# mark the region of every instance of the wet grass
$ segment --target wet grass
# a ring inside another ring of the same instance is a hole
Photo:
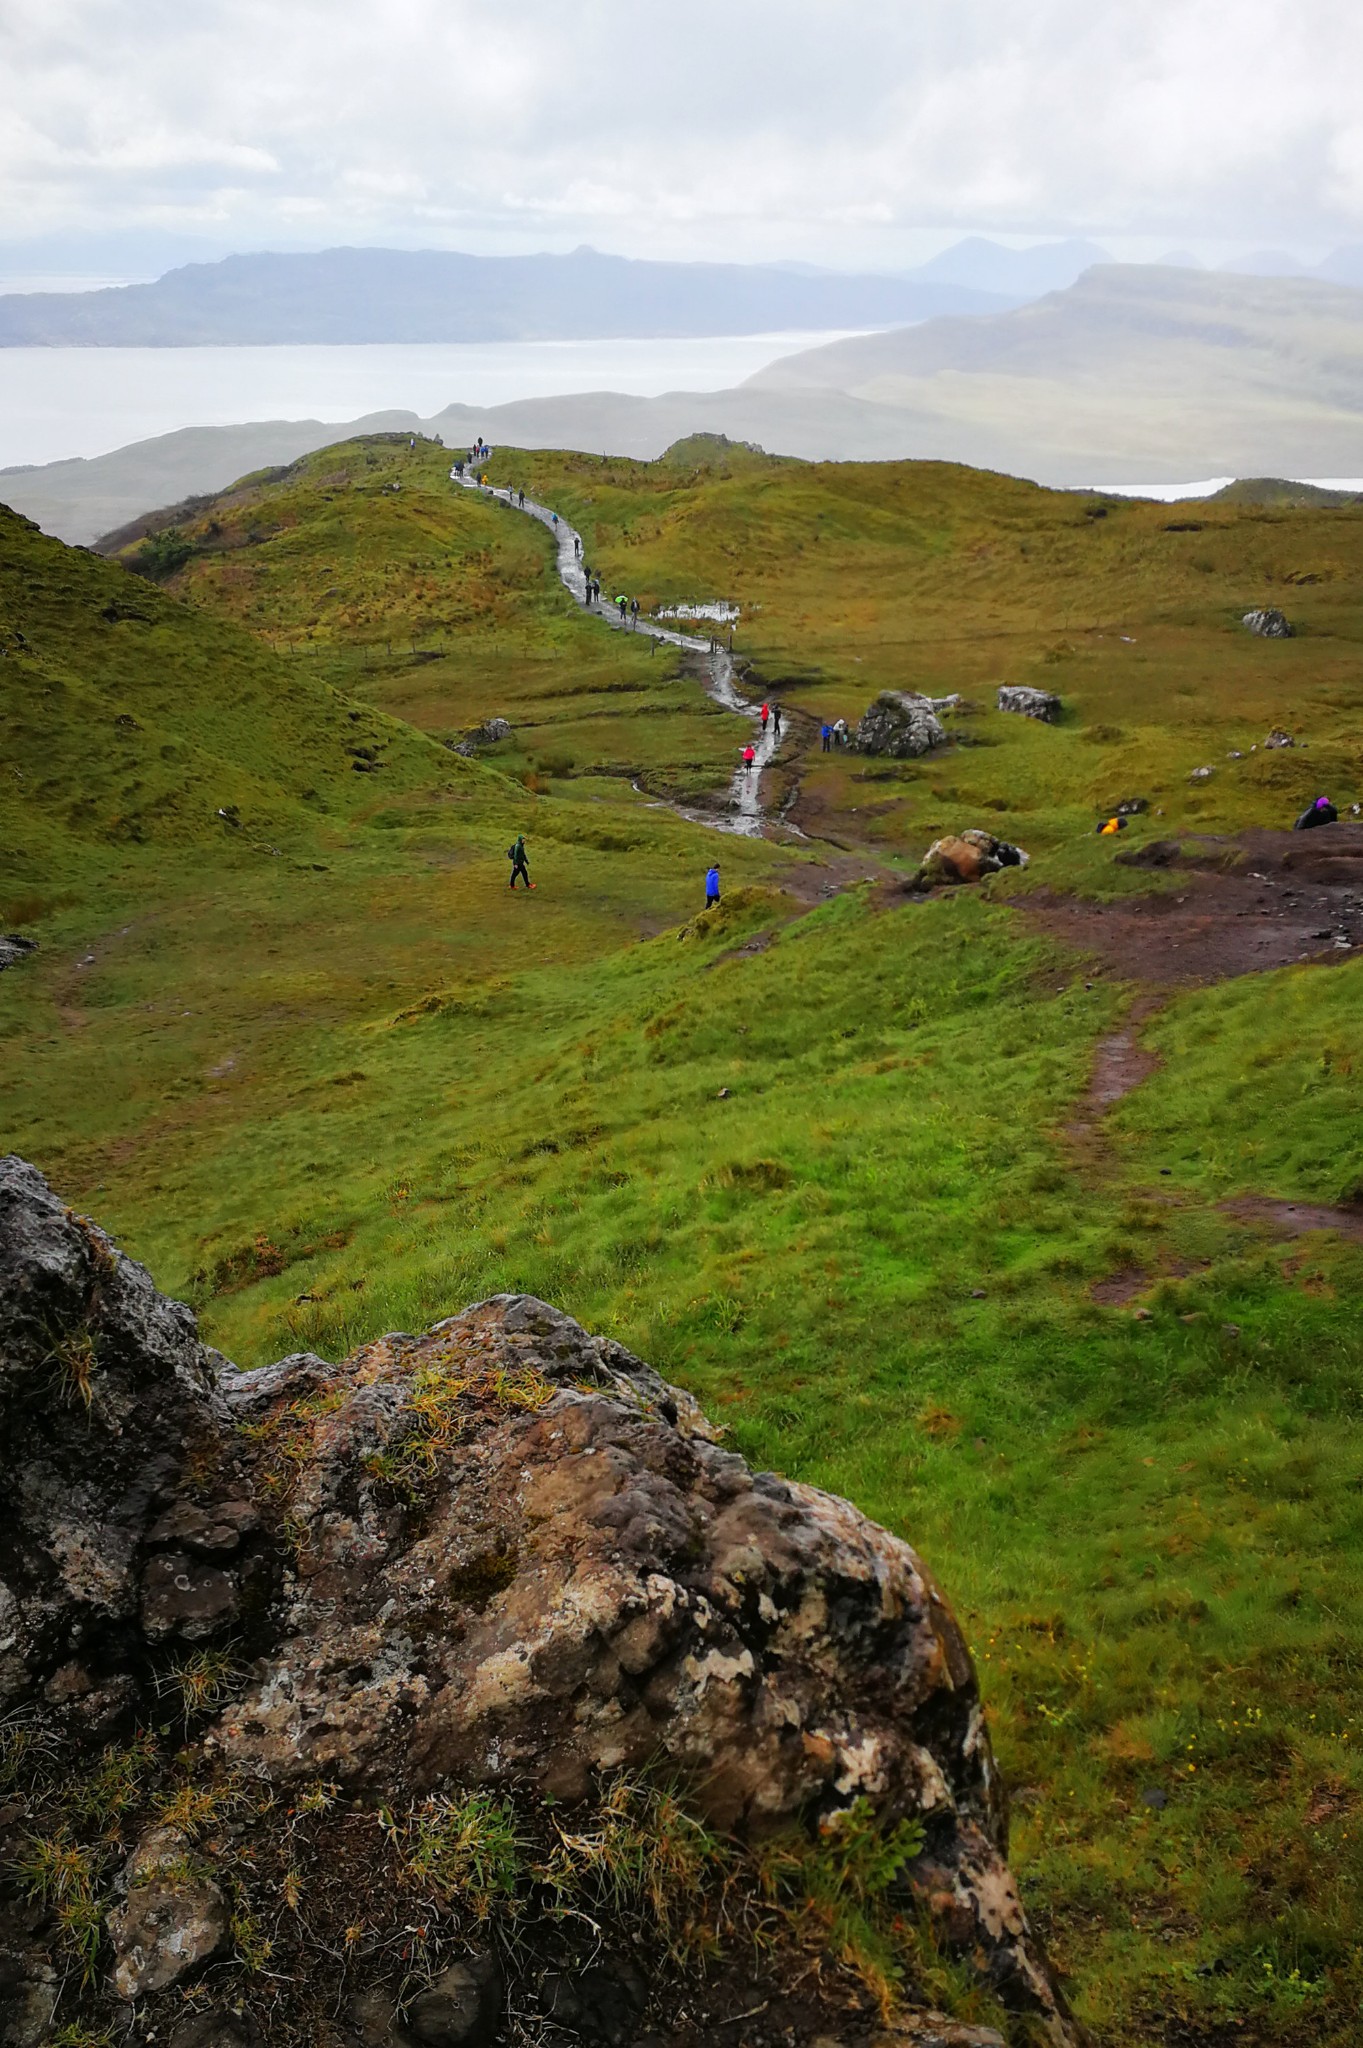
[[[547,535],[449,486],[441,451],[380,445],[316,457],[220,507],[165,591],[6,525],[0,579],[6,697],[5,920],[43,939],[41,953],[0,979],[7,1136],[199,1307],[208,1335],[245,1364],[305,1345],[331,1354],[503,1287],[543,1293],[693,1387],[749,1457],[843,1492],[924,1550],[969,1629],[1016,1808],[1015,1862],[1081,2011],[1101,2043],[1350,2043],[1360,2007],[1358,1691],[1360,1247],[1327,1238],[1281,1247],[1216,1208],[1241,1189],[1328,1201],[1357,1188],[1359,966],[1291,970],[1178,996],[1149,1030],[1164,1064],[1115,1114],[1108,1153],[1081,1157],[1066,1136],[1095,1048],[1126,996],[1029,931],[1002,890],[907,904],[858,887],[810,911],[791,891],[805,855],[725,840],[725,902],[695,915],[713,837],[639,801],[621,767],[682,792],[722,784],[737,727],[640,647],[575,616],[552,579]],[[901,767],[836,756],[811,762],[805,815],[852,843],[912,856],[938,828],[984,821],[1031,848],[1031,879],[1102,893],[1148,885],[1091,835],[1097,809],[1122,794],[1150,797],[1149,833],[1282,822],[1324,781],[1347,801],[1363,732],[1356,513],[1110,507],[931,465],[735,465],[731,474],[546,455],[516,459],[516,478],[581,519],[602,569],[646,598],[738,597],[740,646],[792,710],[855,715],[878,687],[963,688],[984,706],[948,755]],[[1068,704],[1055,730],[993,712],[991,682],[1046,680]],[[495,713],[518,726],[506,752],[469,764],[438,743]],[[1290,643],[1253,642],[1233,616],[1268,595],[1310,628]],[[1091,1300],[1094,1280],[1131,1265],[1157,1276],[1138,1315]],[[538,891],[509,896],[502,846],[525,829]],[[1276,723],[1311,743],[1281,756],[1247,752]],[[107,606],[136,599],[151,617],[107,622]]]

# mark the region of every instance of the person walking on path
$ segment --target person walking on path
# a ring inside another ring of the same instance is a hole
[[[848,729],[845,719],[840,717],[834,724],[833,733],[835,744],[839,747],[845,747],[848,739]]]
[[[720,900],[720,872],[718,863],[714,863],[708,870],[705,879],[706,901],[706,909],[710,908],[718,904]]]
[[[637,598],[632,598],[630,604],[631,626],[633,630],[637,630],[639,613],[639,604]]]
[[[518,508],[523,510],[525,506],[525,495],[523,487],[519,489],[518,498]]]
[[[821,726],[821,735],[822,751],[826,753],[831,752],[832,726],[825,721]]]
[[[514,843],[507,851],[507,856],[511,863],[510,887],[513,891],[518,876],[524,881],[527,891],[534,886],[530,878],[526,853],[524,835],[518,835]]]
[[[772,713],[775,735],[779,738],[781,730],[782,715],[779,705],[772,707]]]
[[[760,708],[760,718],[763,734],[765,735],[767,728],[770,715],[770,707],[765,701]]]
[[[619,594],[616,601],[621,623],[623,624],[625,620],[627,611],[627,599],[623,594]]]
[[[755,764],[755,750],[750,742],[743,751],[743,759],[745,767],[748,771],[752,770]]]

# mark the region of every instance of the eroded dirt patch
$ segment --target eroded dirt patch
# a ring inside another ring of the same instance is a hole
[[[1016,908],[1048,934],[1097,957],[1124,978],[1155,986],[1196,986],[1307,961],[1327,963],[1348,959],[1363,945],[1363,825],[1336,825],[1305,834],[1256,830],[1231,838],[1186,838],[1153,866],[1178,873],[1177,887],[1104,904],[1041,892],[1019,900]]]
[[[1135,1013],[1126,1026],[1099,1041],[1085,1104],[1090,1116],[1102,1114],[1152,1075],[1159,1065],[1158,1056],[1140,1042],[1136,1026],[1149,1014],[1154,1006],[1143,1006],[1138,1017]]]
[[[1157,1269],[1149,1270],[1133,1265],[1125,1267],[1093,1283],[1089,1291],[1089,1298],[1095,1303],[1112,1306],[1124,1306],[1147,1292],[1162,1280],[1186,1278],[1205,1267],[1205,1263],[1180,1259],[1171,1259],[1160,1263]]]
[[[1315,1232],[1330,1231],[1363,1243],[1363,1209],[1295,1202],[1254,1194],[1244,1194],[1219,1204],[1222,1212],[1243,1223],[1264,1225],[1281,1235],[1297,1236]]]

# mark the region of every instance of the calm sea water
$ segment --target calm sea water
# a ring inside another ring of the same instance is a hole
[[[1237,480],[1233,476],[1226,475],[1192,482],[1169,484],[1095,484],[1084,488],[1103,494],[1147,498],[1168,502],[1186,498],[1206,498]],[[1297,478],[1292,480],[1332,490],[1363,492],[1363,479],[1336,477]]]
[[[181,427],[282,419],[348,420],[371,411],[399,407],[428,417],[451,402],[490,406],[519,399],[602,389],[649,397],[677,389],[710,390],[729,387],[781,356],[846,336],[840,331],[690,339],[422,345],[0,349],[0,467],[98,454]]]

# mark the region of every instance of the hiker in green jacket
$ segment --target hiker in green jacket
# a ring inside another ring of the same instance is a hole
[[[523,880],[527,889],[533,888],[529,873],[524,836],[519,834],[514,843],[507,851],[507,856],[512,863],[510,885],[513,890],[518,876]]]

